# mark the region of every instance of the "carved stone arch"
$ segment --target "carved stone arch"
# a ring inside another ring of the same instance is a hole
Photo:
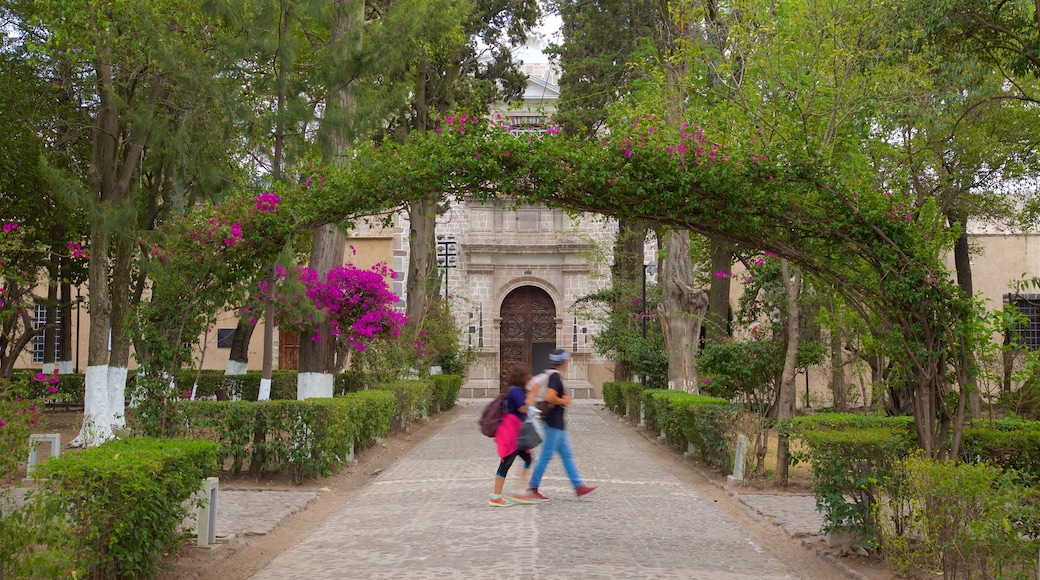
[[[493,297],[494,303],[498,309],[498,316],[501,316],[501,307],[506,296],[514,290],[523,286],[534,286],[546,292],[551,297],[559,312],[563,303],[563,298],[553,284],[543,278],[528,275],[514,278],[499,288]]]
[[[508,292],[499,304],[500,364],[500,389],[507,387],[506,378],[509,371],[515,364],[526,364],[536,373],[543,369],[547,363],[548,353],[555,348],[558,322],[556,303],[550,294],[540,287],[532,285],[519,285]]]

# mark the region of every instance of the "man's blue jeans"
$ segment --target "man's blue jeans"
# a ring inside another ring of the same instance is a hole
[[[538,488],[545,471],[552,457],[557,452],[560,456],[567,474],[575,490],[583,484],[576,467],[566,431],[549,427],[543,423],[544,429],[544,440],[529,483],[529,488]]]

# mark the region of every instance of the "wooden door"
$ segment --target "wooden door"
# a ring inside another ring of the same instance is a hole
[[[556,311],[552,298],[542,289],[531,286],[524,286],[511,291],[503,301],[501,311],[500,342],[500,388],[507,387],[506,378],[513,365],[520,363],[528,365],[536,373],[548,366],[548,352],[555,348],[556,340]]]
[[[299,358],[300,338],[299,334],[285,330],[279,329],[279,351],[278,368],[282,370],[298,370],[299,366]]]

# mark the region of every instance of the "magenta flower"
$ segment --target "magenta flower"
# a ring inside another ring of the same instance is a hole
[[[278,202],[282,201],[280,197],[272,192],[273,193],[264,193],[253,198],[256,205],[256,209],[262,212],[272,212],[277,211]],[[309,186],[311,180],[308,178],[306,185]]]
[[[12,223],[6,223],[2,225],[4,233],[11,233],[18,229],[19,225],[16,223],[10,222]]]

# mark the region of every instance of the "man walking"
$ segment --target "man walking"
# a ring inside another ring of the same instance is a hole
[[[536,462],[526,493],[517,499],[539,500],[544,501],[549,499],[539,492],[539,485],[552,456],[557,452],[560,456],[567,474],[579,498],[597,489],[583,484],[577,469],[565,428],[565,407],[572,402],[573,396],[565,394],[562,377],[569,365],[570,355],[566,350],[556,349],[549,356],[550,362],[556,372],[550,372],[544,398],[552,407],[542,416],[545,434],[541,452]]]

